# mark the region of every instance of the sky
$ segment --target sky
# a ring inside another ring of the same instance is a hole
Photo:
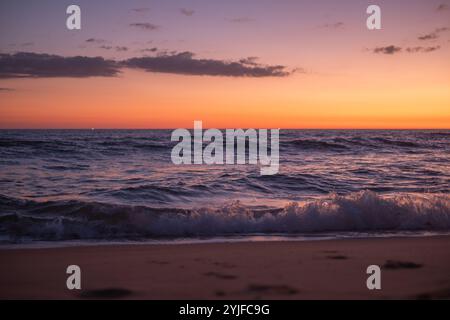
[[[201,120],[206,128],[334,128],[365,129],[450,128],[450,0],[345,0],[341,1],[265,0],[120,1],[80,0],[63,1],[1,0],[0,6],[0,128],[192,128],[194,120]],[[371,4],[380,5],[382,15],[382,30],[368,30],[366,26],[366,8]],[[67,30],[66,25],[66,7],[76,3],[81,9],[81,30]]]

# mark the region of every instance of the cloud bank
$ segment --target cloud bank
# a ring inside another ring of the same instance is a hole
[[[160,27],[157,25],[150,23],[146,23],[148,22],[143,23],[139,22],[140,23],[131,23],[129,26],[137,28],[144,30],[151,31],[158,30]]]
[[[373,49],[373,53],[382,54],[387,54],[391,55],[401,51],[403,49],[400,47],[398,47],[394,45],[389,45],[391,46],[377,47]]]
[[[220,60],[208,59],[196,59],[193,53],[189,52],[159,55],[152,57],[146,57],[134,58],[124,61],[123,64],[128,67],[140,69],[151,72],[167,73],[187,75],[222,76],[235,77],[283,77],[291,74],[285,66],[277,65],[273,66],[250,63],[242,60],[237,62],[232,62]]]
[[[442,27],[436,29],[432,32],[428,34],[423,35],[418,37],[418,39],[423,41],[426,40],[433,40],[438,39],[440,34],[447,31],[450,31],[450,28],[446,27]]]
[[[409,47],[404,48],[393,45],[389,45],[391,46],[377,47],[373,49],[372,48],[372,52],[376,54],[383,54],[392,55],[403,51],[403,50],[409,53],[427,53],[439,50],[442,47],[438,46],[434,46],[424,47],[423,46]]]
[[[33,53],[23,52],[12,54],[0,54],[0,78],[8,78],[29,77],[33,78],[52,77],[74,77],[78,78],[87,77],[100,76],[109,77],[117,75],[119,72],[116,62],[99,57],[84,57],[80,56],[70,57],[65,57],[54,55]]]
[[[71,77],[75,78],[92,77],[112,77],[118,75],[124,67],[143,70],[148,72],[167,73],[172,74],[202,76],[247,77],[285,77],[291,75],[296,70],[288,70],[286,66],[278,65],[266,65],[258,63],[256,57],[251,57],[235,61],[231,61],[211,59],[198,59],[192,52],[170,53],[159,53],[153,56],[136,57],[120,61],[108,60],[101,57],[85,57],[81,56],[71,57],[64,57],[56,55],[22,52],[13,54],[0,54],[0,78],[18,78]],[[111,49],[120,50],[125,48],[119,48],[111,47]]]
[[[118,52],[124,52],[128,51],[128,47],[124,46],[115,46],[103,45],[99,47],[100,49],[109,50],[114,50]]]
[[[442,47],[438,46],[426,47],[416,46],[418,47],[410,47],[406,48],[406,51],[410,53],[423,53],[432,52],[440,49]]]

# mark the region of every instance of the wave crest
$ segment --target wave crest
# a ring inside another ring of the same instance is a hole
[[[177,208],[160,208],[66,201],[40,203],[31,201],[19,201],[0,196],[0,205],[4,214],[0,216],[0,236],[10,242],[18,242],[26,240],[135,239],[152,239],[163,238],[243,235],[256,234],[304,234],[326,232],[405,231],[450,231],[450,195],[409,194],[386,197],[370,191],[363,191],[342,196],[338,195],[331,195],[325,198],[303,203],[291,203],[281,208],[254,209],[238,201],[214,208],[183,209]]]

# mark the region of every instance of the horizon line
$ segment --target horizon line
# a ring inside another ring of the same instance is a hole
[[[431,130],[450,130],[450,126],[449,128],[287,128],[263,127],[259,128],[243,127],[227,128],[207,127],[203,127],[202,130],[215,129],[223,130],[232,129],[255,129],[257,130],[262,129],[297,130],[368,130],[366,131],[373,130]],[[74,127],[72,128],[0,128],[0,131],[13,130],[79,130],[90,131],[113,130],[175,130],[181,128],[113,128],[115,127],[107,128],[78,128]],[[195,129],[190,127],[185,127],[181,129]]]

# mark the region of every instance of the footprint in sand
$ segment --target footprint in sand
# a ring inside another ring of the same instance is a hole
[[[445,289],[432,292],[425,293],[417,295],[415,298],[421,300],[441,300],[445,299],[446,300],[450,299],[450,288],[447,288]]]
[[[348,258],[347,256],[341,255],[333,255],[331,256],[327,256],[328,259],[339,260],[347,260]]]
[[[237,276],[226,274],[215,272],[208,272],[203,274],[206,275],[204,276],[219,278],[217,279],[230,280],[237,279]]]
[[[233,264],[225,262],[214,262],[213,264],[216,266],[228,269],[230,268],[234,268],[237,267]]]
[[[248,287],[248,291],[252,292],[253,293],[264,294],[285,295],[293,295],[299,292],[297,289],[284,285],[268,285],[254,284],[250,284]]]
[[[387,260],[385,264],[384,263],[383,268],[391,270],[406,269],[417,269],[423,267],[421,266],[423,265],[412,262],[407,262],[391,260]]]
[[[116,299],[123,298],[132,294],[133,292],[127,289],[119,288],[105,288],[107,289],[103,289],[91,290],[83,291],[80,295],[81,298],[90,299]]]
[[[215,294],[217,297],[222,297],[226,296],[226,293],[224,291],[218,290],[220,291],[216,291]]]
[[[149,263],[161,265],[166,265],[170,263],[166,261],[162,261],[152,260],[150,261],[149,262]]]

